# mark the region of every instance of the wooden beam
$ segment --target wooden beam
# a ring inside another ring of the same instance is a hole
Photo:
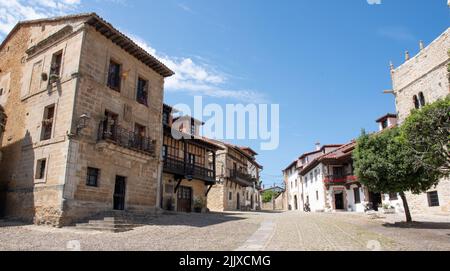
[[[214,185],[210,185],[205,195],[207,197],[210,191]]]
[[[177,184],[174,191],[174,194],[176,194],[183,179],[184,178],[178,177],[176,177]]]

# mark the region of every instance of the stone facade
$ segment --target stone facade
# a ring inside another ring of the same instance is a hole
[[[209,194],[208,207],[211,211],[221,212],[222,211],[243,210],[257,210],[261,209],[260,181],[259,179],[262,168],[256,161],[255,157],[257,154],[250,149],[236,146],[226,143],[216,142],[224,148],[216,152],[216,156],[217,184],[213,186]]]
[[[393,68],[391,72],[392,76],[393,89],[396,99],[396,105],[400,126],[414,108],[423,106],[423,103],[431,103],[450,94],[450,79],[448,66],[450,62],[450,27],[428,46],[420,51],[417,55],[408,60],[398,68]],[[412,213],[427,213],[450,214],[450,180],[446,179],[441,181],[437,187],[430,190],[429,192],[437,192],[439,200],[439,206],[430,207],[429,200],[429,193],[418,195],[406,194]]]
[[[19,23],[0,47],[0,88],[8,90],[6,96],[2,95],[0,102],[9,118],[2,144],[3,160],[0,165],[0,186],[3,201],[0,205],[4,216],[19,218],[39,224],[64,225],[118,208],[129,211],[154,212],[158,205],[159,180],[161,176],[162,106],[164,77],[173,73],[146,53],[95,14],[85,14]],[[148,83],[148,105],[136,101],[137,78],[145,78]],[[114,90],[107,86],[111,69],[110,60],[120,64],[121,69],[117,77],[120,82],[120,89]],[[114,121],[105,125],[106,112],[114,112],[117,117]],[[123,180],[123,190],[118,197],[117,179]],[[88,184],[88,169],[95,178],[95,183]],[[136,132],[136,127],[143,127],[142,131]],[[143,149],[144,143],[152,147]]]

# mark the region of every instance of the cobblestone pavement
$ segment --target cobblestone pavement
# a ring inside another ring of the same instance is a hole
[[[199,250],[206,251],[223,250],[227,251],[238,250],[293,250],[297,251],[320,250],[443,250],[450,251],[450,221],[443,219],[422,218],[423,222],[411,224],[398,223],[402,217],[393,216],[376,219],[372,219],[362,214],[339,213],[335,214],[307,214],[292,212],[285,213],[234,213],[201,215],[191,214],[165,215],[154,219],[147,225],[125,233],[110,233],[83,231],[70,227],[59,229],[40,226],[15,224],[7,221],[0,221],[0,250],[69,250],[78,249],[91,251],[114,250],[176,250],[180,251]]]

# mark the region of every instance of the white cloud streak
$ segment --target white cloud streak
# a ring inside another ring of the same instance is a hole
[[[131,38],[141,47],[151,54],[156,57],[176,73],[175,75],[167,79],[165,87],[168,92],[180,91],[189,93],[193,95],[202,95],[217,98],[227,98],[244,102],[259,103],[263,103],[267,102],[265,95],[261,93],[251,90],[235,90],[224,87],[229,81],[226,75],[217,71],[208,65],[194,60],[190,58],[177,58],[164,55],[159,53],[145,41],[141,38],[131,35],[127,35]]]
[[[30,20],[61,15],[74,10],[81,4],[81,0],[0,0],[0,17],[0,37],[6,35],[14,26],[19,20]]]
[[[225,87],[229,82],[227,76],[201,61],[190,58],[183,57],[181,58],[168,56],[158,52],[143,39],[133,35],[129,35],[137,44],[157,58],[175,72],[175,75],[168,79],[165,87],[168,92],[185,92],[194,95],[202,95],[217,98],[226,98],[236,100],[243,102],[262,103],[266,101],[265,95],[255,91],[249,90],[236,90]],[[81,5],[81,0],[0,0],[0,33],[0,40],[4,38],[12,29],[18,21],[29,20],[62,15],[76,11]],[[108,1],[121,3],[125,0],[109,0]]]

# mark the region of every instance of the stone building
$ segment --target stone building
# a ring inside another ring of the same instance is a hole
[[[203,123],[188,116],[175,117],[176,111],[168,105],[164,105],[163,115],[164,135],[162,152],[163,160],[163,166],[161,207],[166,210],[182,212],[201,211],[206,211],[208,200],[208,195],[212,187],[216,182],[216,170],[214,166],[216,159],[216,151],[222,148],[218,144],[214,144],[211,140],[199,136],[200,127]]]
[[[260,179],[260,171],[264,168],[256,162],[256,157],[257,153],[250,148],[246,147],[241,147],[226,143],[215,141],[224,149],[217,151],[216,167],[217,173],[217,184],[213,186],[210,192],[210,197],[208,203],[208,208],[212,211],[221,212],[219,211],[241,210],[245,211],[252,210],[259,210],[261,207],[261,197],[260,192],[261,188]]]
[[[159,183],[162,167],[161,161],[163,94],[164,78],[173,75],[172,71],[96,14],[82,14],[62,17],[22,22],[18,23],[0,46],[0,87],[3,91],[0,101],[9,119],[2,142],[3,159],[0,165],[1,202],[0,207],[2,215],[57,226],[66,225],[91,216],[115,210],[126,210],[132,212],[154,212],[159,205]]]
[[[0,163],[1,161],[1,148],[2,140],[6,123],[6,115],[3,108],[1,104],[0,105]],[[3,90],[1,90],[0,93],[1,96],[3,91]]]
[[[450,94],[450,77],[449,73],[450,57],[450,27],[439,36],[439,37],[425,48],[421,41],[419,53],[411,58],[407,54],[405,63],[396,68],[391,67],[391,72],[393,88],[392,92],[395,96],[399,124],[401,125],[413,109],[419,109],[428,103],[431,103]],[[413,213],[429,213],[450,214],[450,179],[443,179],[438,186],[423,194],[417,195],[407,194],[408,202]]]

